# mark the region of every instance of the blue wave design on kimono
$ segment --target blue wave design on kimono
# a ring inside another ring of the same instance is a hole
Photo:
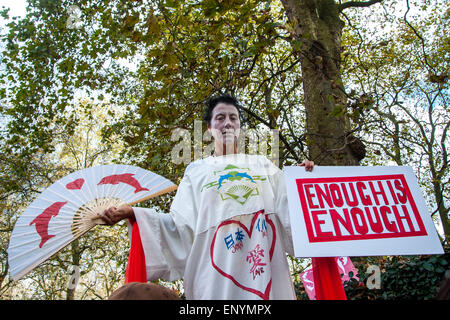
[[[256,183],[251,176],[244,172],[242,173],[237,172],[239,173],[233,174],[235,175],[229,174],[223,175],[219,177],[219,181],[218,182],[219,184],[218,188],[219,190],[222,186],[222,182],[225,180],[230,180],[230,178],[234,178],[239,177],[238,181],[239,180],[242,178],[248,178],[251,182]]]

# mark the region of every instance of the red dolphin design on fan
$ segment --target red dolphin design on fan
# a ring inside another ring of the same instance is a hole
[[[125,183],[135,188],[134,194],[143,191],[149,191],[149,189],[145,188],[144,189],[136,179],[131,176],[135,175],[131,173],[124,173],[126,174],[113,175],[107,176],[101,179],[101,180],[98,184],[98,185],[103,184],[112,184],[114,185],[120,183]]]
[[[79,178],[67,184],[66,183],[66,188],[70,190],[77,190],[81,189],[85,181],[83,178]]]
[[[35,224],[36,231],[40,235],[41,239],[39,246],[40,248],[51,238],[56,235],[48,235],[48,226],[51,218],[58,215],[60,210],[67,202],[65,202],[56,202],[47,208],[32,221],[29,225]]]

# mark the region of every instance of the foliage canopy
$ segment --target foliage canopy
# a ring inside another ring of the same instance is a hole
[[[434,218],[442,223],[445,237],[450,236],[449,205],[448,131],[450,123],[448,105],[449,57],[449,5],[444,1],[413,0],[379,1],[285,0],[281,1],[207,0],[198,1],[154,0],[138,1],[116,0],[28,0],[26,17],[9,19],[5,8],[0,13],[8,22],[1,32],[0,105],[0,152],[1,262],[0,295],[9,290],[11,283],[4,284],[8,270],[6,252],[9,235],[19,213],[47,186],[69,172],[94,164],[114,162],[132,164],[157,172],[176,182],[181,179],[185,166],[171,162],[169,155],[177,141],[172,141],[171,136],[175,127],[194,131],[194,120],[201,119],[204,103],[211,95],[227,92],[237,95],[244,107],[244,128],[253,129],[262,134],[271,128],[280,131],[280,165],[291,164],[309,158],[320,164],[409,165],[414,168]],[[104,239],[96,232],[60,254],[27,279],[38,284],[36,292],[26,298],[103,297],[122,281],[119,274],[125,263],[123,228],[116,228]],[[46,274],[66,274],[72,265],[80,265],[83,278],[92,271],[105,276],[96,283],[84,281],[84,293],[76,295],[62,288],[65,284],[55,282],[51,290],[44,290]],[[386,270],[386,298],[398,297],[400,288],[388,287],[394,277]],[[116,273],[96,267],[92,257],[115,263]],[[169,196],[150,203],[167,211],[170,201]],[[106,246],[108,239],[116,243],[101,251],[99,240]],[[297,273],[305,267],[300,262],[293,272]]]

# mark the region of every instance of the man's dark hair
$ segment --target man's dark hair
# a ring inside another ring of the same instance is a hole
[[[213,109],[220,103],[230,104],[231,105],[235,106],[238,111],[239,117],[241,117],[240,105],[237,99],[233,96],[229,94],[220,94],[220,95],[210,98],[207,105],[203,119],[209,126],[211,122]]]

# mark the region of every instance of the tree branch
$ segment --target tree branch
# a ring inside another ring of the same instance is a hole
[[[259,121],[270,129],[275,129],[266,120],[256,114],[256,113],[245,107],[241,106],[241,109],[248,113],[251,116]],[[300,161],[300,159],[297,153],[293,149],[286,139],[284,135],[279,132],[279,136],[280,140],[284,143],[287,150],[294,157],[299,161]]]
[[[435,72],[434,68],[429,64],[425,50],[425,40],[409,22],[407,19],[407,15],[410,10],[409,0],[406,0],[407,8],[407,10],[404,15],[404,20],[406,24],[410,27],[416,36],[420,39],[421,43],[422,52],[424,56],[424,61],[427,66],[434,72]]]
[[[339,4],[338,8],[339,12],[341,12],[346,9],[352,7],[368,7],[374,4],[379,3],[383,0],[371,0],[369,1],[362,2],[356,1],[351,1]]]

